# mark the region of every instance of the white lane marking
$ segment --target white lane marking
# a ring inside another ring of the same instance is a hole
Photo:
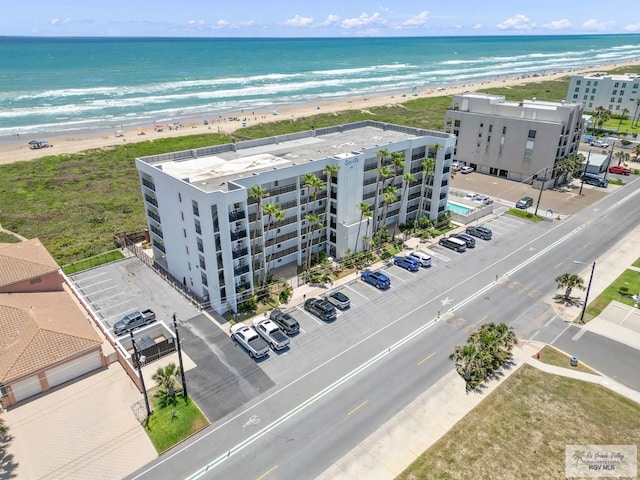
[[[365,300],[369,300],[369,298],[364,295],[353,288],[352,288],[348,283],[345,287],[364,298]]]
[[[309,312],[307,312],[304,308],[298,307],[296,307],[300,310],[307,316],[309,317],[317,323],[317,324],[322,325],[322,324],[314,315]]]
[[[98,281],[98,282],[87,285],[80,286],[80,287],[83,291],[86,289],[88,289],[100,284],[109,283],[111,282],[111,279],[105,279],[107,280]]]

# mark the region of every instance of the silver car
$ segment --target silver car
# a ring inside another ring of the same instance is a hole
[[[349,297],[345,295],[342,291],[335,291],[330,293],[325,296],[325,300],[332,304],[340,310],[344,310],[350,308],[350,301]]]

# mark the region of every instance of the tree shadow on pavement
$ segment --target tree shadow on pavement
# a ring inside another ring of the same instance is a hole
[[[18,465],[14,460],[14,455],[9,453],[8,452],[8,448],[13,438],[12,436],[6,433],[0,436],[0,480],[7,480],[17,478],[16,470]]]

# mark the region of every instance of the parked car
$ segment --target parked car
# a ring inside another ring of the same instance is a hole
[[[461,168],[460,171],[462,174],[466,174],[474,172],[474,168],[473,168],[469,166],[465,166]]]
[[[268,354],[269,350],[269,344],[251,327],[241,323],[238,323],[231,326],[230,333],[231,331],[231,338],[245,348],[251,357],[256,358],[262,357]]]
[[[470,226],[466,228],[466,233],[473,236],[486,240],[490,240],[492,237],[492,232],[489,228],[482,226]]]
[[[452,170],[455,171],[459,171],[461,168],[460,162],[454,161],[451,166]]]
[[[526,196],[518,200],[516,204],[516,208],[521,209],[525,209],[533,205],[533,198],[528,196]]]
[[[324,321],[334,321],[337,317],[337,313],[336,309],[333,305],[326,301],[318,298],[312,298],[306,300],[304,304],[304,309],[309,312],[315,315]]]
[[[389,277],[380,272],[368,270],[364,270],[361,275],[361,279],[366,282],[380,289],[386,289],[390,288],[390,281]]]
[[[408,254],[408,255],[417,259],[422,267],[430,267],[432,263],[432,257],[427,254],[423,252],[419,251],[413,251]]]
[[[405,256],[401,257],[394,257],[394,265],[404,268],[409,271],[416,272],[420,269],[420,263],[416,258],[409,256]]]
[[[582,177],[585,183],[599,187],[606,188],[608,187],[608,181],[596,174],[588,173],[584,173]]]
[[[325,300],[341,310],[344,310],[350,308],[350,298],[341,291],[335,291],[330,293],[325,296]]]
[[[144,309],[146,310],[133,312],[127,315],[113,325],[114,334],[118,336],[136,329],[148,324],[150,324],[156,321],[156,314],[150,309]]]
[[[630,175],[631,171],[631,169],[622,165],[613,165],[615,166],[610,166],[608,169],[609,173],[626,175]]]
[[[457,234],[452,234],[451,237],[457,238],[462,240],[466,243],[466,247],[469,248],[474,248],[475,246],[475,239],[471,236],[467,234],[463,233],[455,233]]]
[[[608,148],[609,146],[609,144],[603,141],[599,140],[594,140],[590,142],[590,145],[593,146],[601,148]]]
[[[280,326],[284,332],[288,335],[293,335],[298,334],[300,330],[299,323],[289,314],[280,310],[276,309],[270,313],[270,319]]]
[[[281,350],[286,348],[289,346],[290,340],[275,322],[269,319],[264,319],[258,318],[253,320],[253,326],[257,333],[275,350]]]

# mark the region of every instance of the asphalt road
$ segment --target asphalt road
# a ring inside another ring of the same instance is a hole
[[[640,221],[640,212],[634,207],[640,184],[637,180],[625,188],[617,190],[590,208],[560,222],[534,224],[504,216],[487,223],[494,231],[494,241],[479,241],[476,249],[460,255],[436,246],[433,270],[411,274],[396,267],[386,267],[392,279],[392,290],[382,293],[361,283],[350,285],[356,305],[330,325],[320,323],[297,311],[305,330],[292,346],[291,353],[259,365],[277,385],[249,403],[130,478],[257,478],[266,479],[309,478],[323,471],[453,367],[447,356],[476,326],[489,321],[504,322],[513,326],[519,336],[565,341],[567,325],[555,316],[548,302],[557,289],[553,278],[564,272],[581,272],[585,267],[572,261],[591,262]],[[594,356],[588,363],[607,374],[599,364],[603,359]],[[626,358],[611,358],[612,369]],[[443,319],[434,322],[439,313]],[[591,337],[583,335],[584,343]]]

